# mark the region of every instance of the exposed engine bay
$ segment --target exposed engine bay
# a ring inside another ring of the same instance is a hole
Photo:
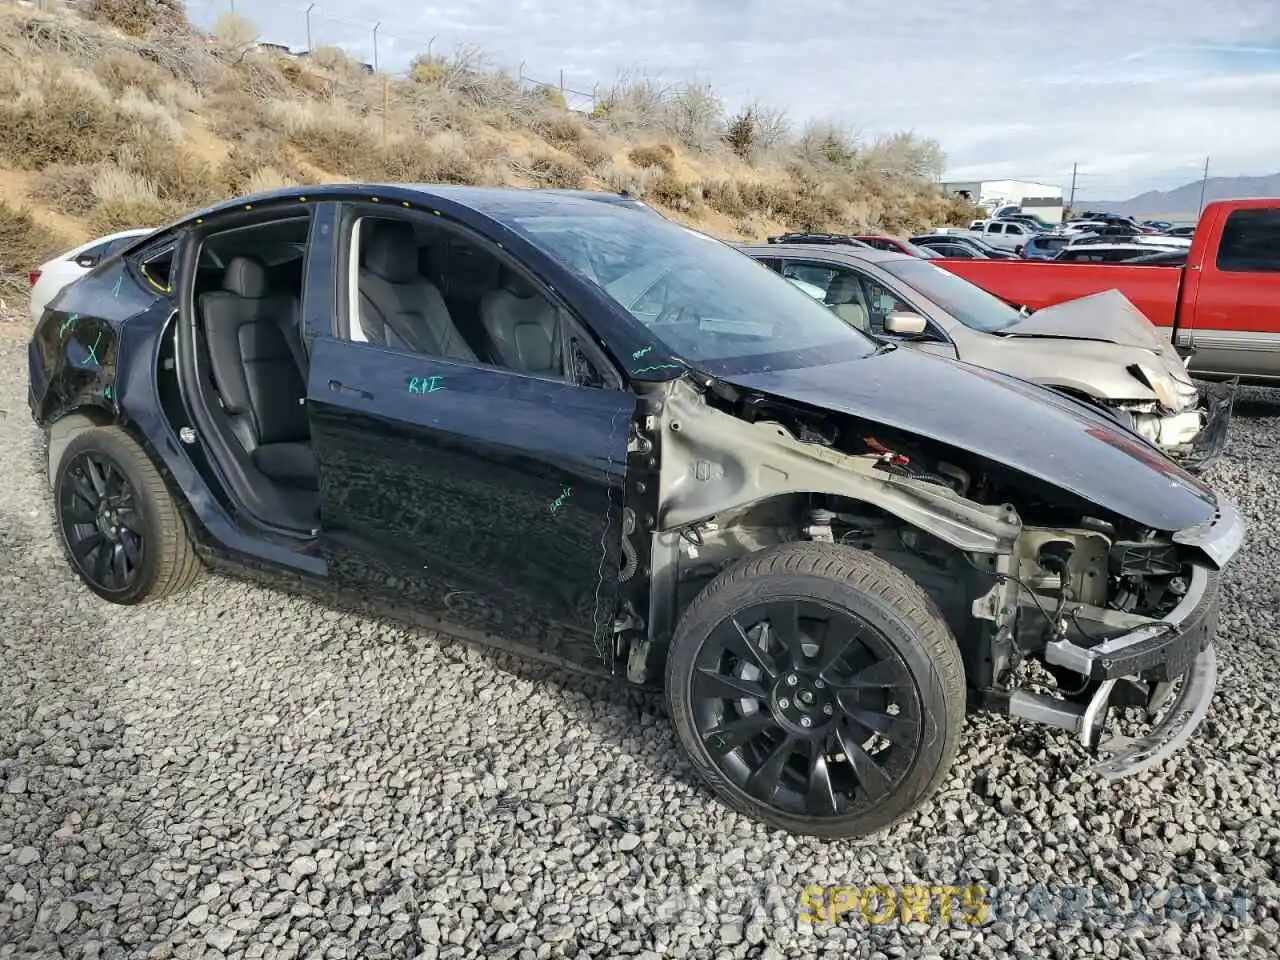
[[[1151,717],[1171,700],[1171,686],[1205,655],[1212,661],[1211,630],[1197,629],[1205,614],[1208,570],[1204,553],[1164,532],[1143,528],[1053,487],[954,448],[846,417],[829,416],[712,381],[698,392],[686,381],[675,384],[659,417],[649,417],[638,441],[662,449],[661,492],[652,547],[654,592],[670,583],[672,598],[650,597],[650,639],[659,641],[667,625],[712,578],[748,553],[789,540],[826,541],[869,551],[904,571],[929,595],[953,631],[964,659],[972,709],[995,709],[1074,732],[1085,745],[1096,749],[1109,707],[1145,707]],[[1143,741],[1129,750],[1147,765],[1157,748]],[[640,674],[645,659],[632,650],[631,669]],[[1113,762],[1121,776],[1137,761]]]

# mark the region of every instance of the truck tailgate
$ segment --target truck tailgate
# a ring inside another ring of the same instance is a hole
[[[1034,261],[939,259],[931,262],[1016,305],[1038,309],[1116,288],[1155,325],[1170,328],[1174,327],[1183,267],[1038,262]]]

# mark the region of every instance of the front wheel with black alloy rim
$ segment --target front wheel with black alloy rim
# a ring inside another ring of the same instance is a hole
[[[788,832],[831,838],[858,838],[882,829],[914,811],[931,795],[953,764],[966,712],[963,664],[955,639],[937,608],[920,587],[897,568],[865,552],[832,544],[796,542],[752,554],[722,573],[695,598],[681,618],[668,657],[666,685],[674,726],[699,775],[731,808]]]
[[[162,599],[190,586],[202,568],[191,544],[180,513],[158,471],[138,444],[119,427],[94,427],[78,431],[51,462],[57,527],[69,562],[88,587],[105,600],[122,604],[134,604]]]

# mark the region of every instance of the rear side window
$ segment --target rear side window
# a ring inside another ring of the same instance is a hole
[[[1226,272],[1280,272],[1280,210],[1270,209],[1236,210],[1227,217],[1217,257],[1217,268]]]

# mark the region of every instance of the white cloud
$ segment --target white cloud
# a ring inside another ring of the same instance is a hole
[[[1275,0],[915,0],[873,4],[831,0],[524,0],[482,5],[472,0],[321,0],[311,13],[314,43],[341,43],[372,60],[372,27],[380,19],[379,64],[397,70],[430,40],[438,52],[464,43],[481,45],[493,61],[552,82],[563,68],[567,86],[588,91],[636,68],[670,81],[692,79],[711,82],[730,107],[760,97],[787,108],[794,119],[835,118],[869,134],[909,129],[941,141],[957,177],[1016,176],[1068,184],[1073,163],[1080,163],[1080,196],[1113,199],[1198,178],[1206,153],[1217,175],[1274,173],[1280,165],[1280,10]],[[305,45],[305,1],[237,0],[237,10],[259,23],[265,39]],[[196,21],[208,24],[225,8],[220,0],[192,0],[188,7]]]

